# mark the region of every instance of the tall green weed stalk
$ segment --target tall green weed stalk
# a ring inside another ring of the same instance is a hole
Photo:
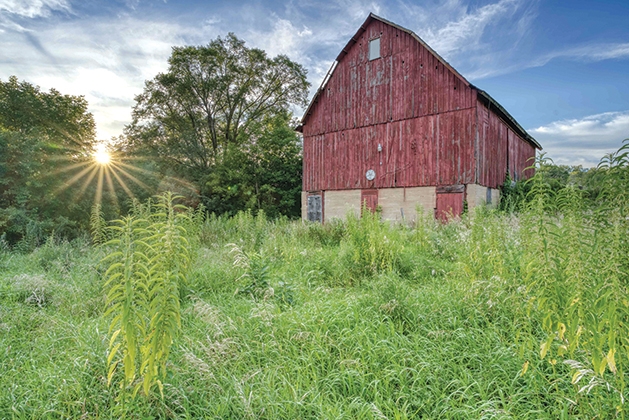
[[[92,206],[90,221],[90,228],[93,245],[100,245],[106,242],[107,238],[107,224],[102,211],[101,205],[97,203]]]
[[[166,375],[166,365],[171,346],[181,325],[180,302],[180,287],[186,280],[190,262],[190,250],[183,225],[191,222],[186,214],[187,208],[173,203],[178,197],[167,193],[157,198],[157,203],[136,207],[135,214],[116,221],[110,229],[115,238],[107,243],[114,251],[103,260],[110,265],[106,273],[107,310],[106,315],[113,316],[110,325],[110,339],[108,361],[108,380],[110,384],[119,371],[122,400],[129,392],[134,397],[141,388],[146,396],[156,384],[163,395],[163,380]]]
[[[540,318],[545,335],[539,346],[540,358],[548,358],[554,365],[559,357],[575,370],[572,380],[580,392],[589,392],[598,385],[617,390],[620,400],[624,400],[624,373],[629,355],[629,297],[626,285],[629,279],[629,272],[627,263],[629,228],[628,212],[629,204],[629,192],[623,189],[627,186],[628,154],[629,144],[625,144],[618,152],[605,158],[599,166],[605,168],[606,185],[603,192],[604,202],[594,209],[587,205],[581,191],[573,187],[567,187],[554,194],[544,179],[541,170],[531,179],[531,196],[522,218],[521,240],[523,245],[522,271],[525,284],[534,297],[530,307]]]

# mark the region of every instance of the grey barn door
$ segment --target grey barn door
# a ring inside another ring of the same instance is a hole
[[[315,222],[322,222],[322,195],[309,195],[307,199],[307,220]]]

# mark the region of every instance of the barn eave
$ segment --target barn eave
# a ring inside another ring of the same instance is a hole
[[[518,134],[529,143],[539,150],[542,150],[542,146],[515,120],[515,118],[510,115],[508,111],[486,92],[475,86],[471,85],[478,93],[479,100],[492,109],[497,114]]]

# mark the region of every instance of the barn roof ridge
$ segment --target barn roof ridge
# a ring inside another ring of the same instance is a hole
[[[492,106],[505,121],[509,125],[519,134],[523,136],[525,140],[541,150],[541,146],[515,119],[507,110],[485,91],[472,84],[433,49],[420,37],[416,33],[409,29],[392,22],[371,12],[363,23],[341,51],[331,66],[303,115],[301,123],[296,129],[300,132],[312,108],[317,101],[321,92],[324,91],[327,84],[336,69],[339,62],[347,53],[350,47],[357,42],[360,35],[365,32],[368,25],[374,20],[378,20],[410,35],[426,49],[467,86],[472,88],[477,91],[477,95],[482,98],[486,105]]]

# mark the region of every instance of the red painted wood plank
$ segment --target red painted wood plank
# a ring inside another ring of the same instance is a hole
[[[464,193],[436,193],[436,216],[439,220],[446,221],[452,217],[456,217],[461,215],[463,211],[463,202]]]
[[[478,101],[476,91],[457,77],[409,34],[375,19],[339,62],[303,127],[304,141],[304,172],[303,187],[305,191],[384,187],[405,187],[478,183],[495,188],[502,184],[506,172],[523,175],[529,157],[534,156],[534,148],[517,135],[491,110]],[[381,58],[368,61],[368,39],[380,36]],[[367,169],[374,169],[377,175],[373,183],[365,179]]]

